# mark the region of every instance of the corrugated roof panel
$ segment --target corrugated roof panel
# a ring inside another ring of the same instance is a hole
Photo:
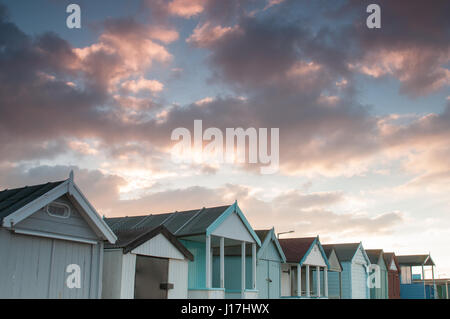
[[[197,209],[188,211],[180,212],[176,212],[174,216],[165,222],[164,225],[168,230],[175,234],[175,232],[185,225],[187,225],[186,223],[190,221],[190,219],[194,217],[200,210],[201,209]]]
[[[163,224],[167,219],[171,217],[173,213],[168,213],[164,214],[154,214],[149,218],[144,221],[138,225],[138,227],[153,228],[155,228]]]
[[[230,206],[227,206],[223,206],[203,209],[199,209],[163,214],[154,214],[149,217],[149,215],[114,218],[105,218],[105,222],[110,226],[113,231],[121,231],[134,228],[144,228],[149,229],[158,227],[162,224],[171,232],[173,233],[180,229],[176,236],[187,236],[205,233],[207,228]]]
[[[113,222],[111,219],[107,218],[105,220],[110,227],[114,232],[118,231],[127,230],[132,228],[139,222],[144,218],[148,216],[132,216],[128,217],[117,218],[114,218]]]
[[[177,234],[177,236],[186,236],[205,233],[207,228],[216,220],[220,217],[220,216],[229,206],[223,206],[210,208],[206,208],[203,210],[194,218],[181,230]]]
[[[0,192],[0,220],[16,211],[49,191],[63,183],[65,181],[59,181],[57,182],[51,182],[44,184],[37,185],[7,190]]]

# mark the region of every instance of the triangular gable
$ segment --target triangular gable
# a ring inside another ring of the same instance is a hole
[[[245,230],[249,236],[245,238],[250,242],[255,242],[259,246],[261,246],[261,242],[251,226],[250,225],[239,207],[236,202],[227,209],[207,228],[206,233],[207,236],[214,235],[220,236],[222,235],[228,238],[233,235],[230,233],[231,227],[237,227],[239,228],[232,230],[237,234],[245,236],[243,230]],[[236,222],[238,220],[241,222]]]
[[[113,249],[118,247],[123,248],[124,254],[131,252],[137,254],[168,258],[193,260],[193,256],[189,251],[165,226],[162,225],[154,229],[131,230],[120,232],[118,234],[118,242],[114,245],[106,245],[106,249],[112,248]]]
[[[326,266],[329,270],[330,266],[328,259],[318,238],[318,236],[312,243],[308,250],[305,254],[301,260],[299,264],[302,265],[306,264],[311,265],[317,265],[325,267]]]
[[[383,255],[384,253],[382,250],[379,256],[378,263],[379,265],[381,261],[382,265],[384,265],[384,269],[388,270],[386,269],[388,269],[388,265],[386,263]]]
[[[398,269],[395,262],[394,258],[392,258],[391,261],[390,267],[389,269],[391,270],[398,271]]]
[[[352,259],[352,262],[355,262],[356,257],[357,259],[358,252],[361,252],[362,257],[364,260],[366,265],[370,265],[371,264],[370,260],[365,251],[363,247],[361,242],[360,242],[357,249],[356,249]]]
[[[333,271],[341,272],[343,269],[341,264],[334,249],[331,249],[331,251],[328,257],[328,261],[330,265],[330,270]]]
[[[88,224],[96,230],[103,239],[108,241],[113,244],[117,239],[115,235],[112,231],[102,219],[73,181],[73,176],[71,173],[71,177],[56,187],[52,189],[5,217],[3,220],[2,226],[13,230],[15,225],[19,223],[35,213],[39,210],[66,194],[68,195],[69,199],[86,213]]]
[[[286,258],[277,238],[275,234],[274,228],[272,228],[268,233],[264,239],[261,245],[261,247],[258,251],[257,256],[258,260],[262,255],[270,244],[272,242],[273,242],[282,261],[284,263],[286,262]]]

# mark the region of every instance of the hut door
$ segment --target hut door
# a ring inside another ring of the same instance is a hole
[[[272,299],[276,299],[280,298],[280,266],[279,262],[269,261],[269,277],[270,279],[268,293],[268,298]]]
[[[159,258],[137,255],[136,258],[135,286],[134,293],[135,299],[167,299],[167,295],[168,291],[166,287],[168,280],[168,272],[169,260],[164,258]]]
[[[270,283],[269,264],[270,262],[266,260],[261,259],[258,261],[257,272],[258,270],[257,278],[261,278],[262,279],[258,282],[258,286],[259,294],[260,299],[265,299],[269,298]]]

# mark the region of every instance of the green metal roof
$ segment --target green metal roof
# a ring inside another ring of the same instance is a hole
[[[266,229],[264,230],[255,230],[256,235],[258,236],[261,242],[263,242],[268,234],[271,232],[271,229]]]
[[[377,264],[379,260],[383,253],[383,250],[379,249],[365,249],[366,253],[369,258],[370,262],[373,264]],[[384,258],[383,259],[384,261]]]
[[[65,181],[60,181],[56,182],[49,182],[49,183],[31,186],[26,186],[21,188],[9,189],[4,190],[0,192],[0,224],[3,219],[29,203],[43,195],[49,191],[63,183]]]
[[[360,243],[345,243],[343,244],[331,244],[323,245],[324,250],[328,250],[329,248],[333,248],[335,251],[337,255],[340,262],[351,261],[356,253],[357,250],[360,245]]]
[[[206,233],[207,228],[225,212],[231,205],[222,206],[184,211],[161,214],[154,214],[138,216],[110,218],[105,218],[105,221],[114,232],[133,229],[142,228],[151,229],[163,225],[172,233],[178,237],[185,237],[193,235],[197,235]]]

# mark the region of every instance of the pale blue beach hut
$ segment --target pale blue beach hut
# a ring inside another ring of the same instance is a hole
[[[284,254],[276,237],[274,228],[267,230],[256,230],[255,232],[258,236],[262,244],[257,250],[256,271],[256,287],[260,299],[275,299],[280,298],[280,286],[281,264],[286,261]],[[234,247],[230,246],[225,248],[225,286],[226,292],[231,293],[239,290],[240,282],[239,272],[241,263],[240,258],[240,247]],[[250,289],[252,285],[250,273],[252,260],[250,245],[247,245],[246,252],[246,268],[248,272],[246,275],[246,289]],[[217,287],[220,279],[219,274],[220,258],[218,249],[214,249],[214,262],[213,266],[214,271],[213,284]]]

